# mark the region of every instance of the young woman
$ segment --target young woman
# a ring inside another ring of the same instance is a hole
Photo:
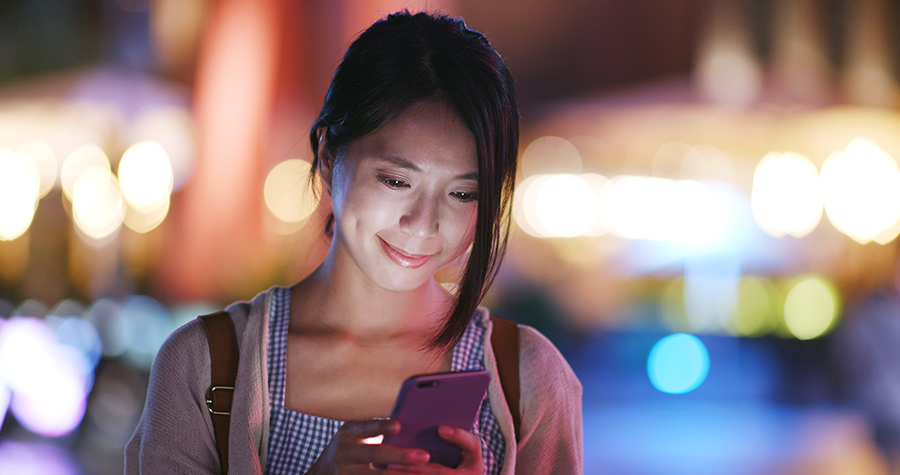
[[[401,424],[388,418],[401,383],[410,375],[484,368],[496,374],[497,365],[490,341],[492,326],[487,310],[478,306],[497,269],[505,247],[517,155],[518,113],[510,73],[485,38],[454,18],[402,12],[375,23],[351,45],[333,79],[320,114],[310,131],[314,179],[321,179],[334,210],[326,231],[332,241],[326,260],[308,277],[290,288],[276,287],[226,309],[237,332],[240,356],[231,413],[228,461],[231,473],[355,474],[360,473],[501,474],[581,474],[581,386],[568,365],[550,342],[530,327],[518,326],[521,430],[515,435],[512,416],[499,381],[493,378],[472,431],[443,427],[439,436],[463,449],[461,462],[455,469],[429,462],[427,451],[369,442],[371,437],[397,433]],[[205,392],[210,385],[210,359],[203,325],[197,320],[175,331],[158,354],[152,371],[144,414],[126,450],[126,473],[221,473]],[[450,293],[433,277],[440,269],[461,269],[455,293]]]

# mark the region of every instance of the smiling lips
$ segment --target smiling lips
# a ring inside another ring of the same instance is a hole
[[[395,248],[379,237],[379,240],[384,250],[388,257],[397,264],[403,267],[413,269],[423,266],[433,255],[413,256],[409,255]]]

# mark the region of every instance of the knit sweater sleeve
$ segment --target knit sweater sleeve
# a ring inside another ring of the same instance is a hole
[[[152,366],[144,411],[133,436],[126,447],[125,474],[219,474],[219,465],[211,419],[206,406],[204,390],[210,383],[208,344],[205,332],[199,320],[194,320],[174,332],[162,346]]]
[[[531,327],[519,325],[520,345],[520,389],[521,431],[517,449],[516,460],[517,473],[521,470],[532,475],[551,474],[564,474],[579,475],[583,473],[582,408],[582,386],[569,365],[551,342]]]

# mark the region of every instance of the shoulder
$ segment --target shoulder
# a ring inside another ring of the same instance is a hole
[[[532,327],[519,324],[519,353],[520,375],[523,400],[527,399],[528,393],[532,391],[537,394],[557,393],[561,396],[580,399],[582,390],[581,384],[568,363],[556,347],[542,334]]]

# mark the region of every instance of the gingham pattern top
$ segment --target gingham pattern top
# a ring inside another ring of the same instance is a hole
[[[303,474],[307,472],[344,422],[293,411],[283,406],[285,381],[287,340],[290,309],[290,293],[288,288],[279,288],[274,291],[270,309],[269,342],[267,358],[267,367],[269,379],[270,411],[270,434],[266,472],[271,475],[290,474]],[[501,471],[505,446],[505,442],[486,396],[483,402],[473,430],[481,439],[482,453],[486,474],[495,475]],[[453,352],[451,367],[452,371],[483,369],[484,350],[483,336],[486,329],[479,318],[473,318]]]

